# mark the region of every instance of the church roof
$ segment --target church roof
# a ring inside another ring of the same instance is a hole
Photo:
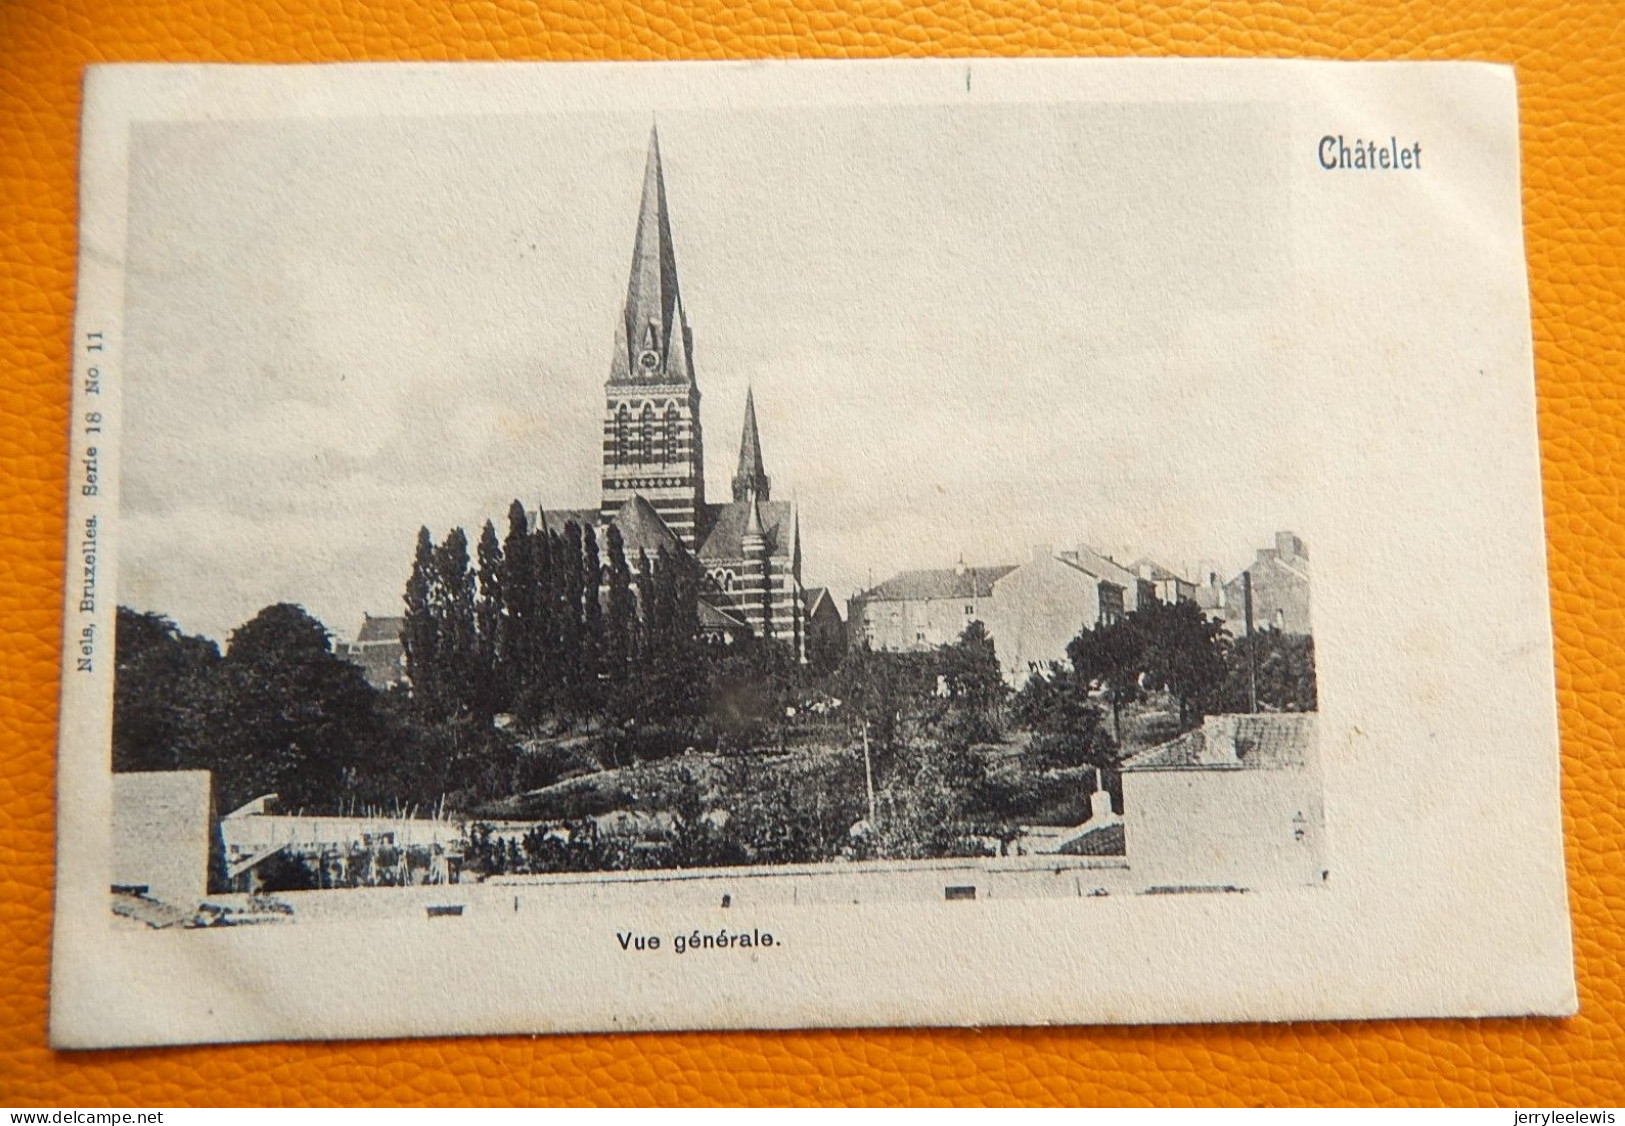
[[[983,598],[991,596],[993,584],[1017,568],[1012,565],[904,571],[862,594],[861,599],[878,601],[893,600],[906,601],[959,598]]]
[[[752,632],[750,625],[729,610],[725,609],[702,597],[698,602],[698,618],[700,629],[710,631],[721,630],[731,632],[748,634]]]
[[[539,526],[552,532],[563,533],[567,523],[573,522],[583,529],[589,526],[597,526],[600,521],[600,512],[596,509],[551,509],[540,511],[532,520],[532,531]]]
[[[624,502],[613,518],[622,535],[625,556],[629,562],[635,561],[640,551],[645,552],[652,561],[663,547],[671,555],[682,554],[684,550],[680,541],[652,505],[640,494],[636,494]]]
[[[688,354],[689,338],[680,298],[657,130],[651,129],[634,249],[622,322],[617,329],[617,344],[612,363],[611,382],[624,382],[652,378],[661,383],[690,382],[692,377]],[[646,349],[657,354],[655,369],[646,371],[637,359]]]
[[[706,508],[710,523],[710,530],[703,540],[698,554],[701,561],[722,561],[743,559],[745,555],[742,544],[752,513],[751,497],[744,500],[721,504],[708,504]],[[792,506],[789,502],[756,501],[754,509],[759,515],[768,552],[772,557],[787,557],[792,549],[791,536],[787,534],[792,516]]]
[[[672,556],[685,551],[680,540],[646,498],[637,493],[623,503],[611,520],[621,531],[624,553],[628,563],[634,566],[640,549],[654,559],[663,547]],[[574,522],[584,530],[590,526],[598,537],[601,553],[607,550],[605,535],[607,528],[598,509],[549,509],[539,513],[540,526],[550,531],[562,533],[567,523]]]

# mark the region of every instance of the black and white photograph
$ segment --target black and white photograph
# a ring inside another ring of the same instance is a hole
[[[1215,122],[1271,139],[1270,115],[1222,106],[1086,108],[1041,119],[1019,108],[725,114],[340,124],[167,124],[133,131],[125,421],[113,742],[118,916],[156,927],[282,922],[347,910],[349,888],[403,888],[390,911],[480,911],[552,878],[753,867],[814,898],[830,865],[843,896],[1220,891],[1325,879],[1308,545],[1287,526],[1301,499],[1283,485],[1312,455],[1269,424],[1274,404],[1239,401],[1232,353],[1154,372],[1124,348],[1222,317],[1239,338],[1287,262],[1263,194],[1241,224],[1211,178],[1248,172],[1269,155],[1217,151]],[[1136,195],[1171,150],[1214,155],[1150,200]],[[1154,232],[1174,227],[1204,238],[1207,259],[1180,265]],[[1179,304],[1151,281],[1184,276]]]
[[[1350,245],[1324,208],[1390,209],[1434,169],[1470,179],[1421,117],[1382,125],[1295,90],[1285,69],[1228,88],[1204,71],[1169,97],[1145,69],[1123,91],[1085,69],[1072,96],[1044,95],[1044,67],[656,68],[357,68],[348,75],[218,70],[109,72],[165,110],[121,109],[108,135],[106,224],[87,219],[87,270],[116,260],[116,283],[80,302],[70,556],[68,687],[106,685],[83,757],[99,814],[101,932],[189,960],[242,932],[246,949],[474,950],[567,973],[550,949],[568,926],[595,927],[591,954],[642,992],[657,957],[768,965],[868,919],[960,919],[1017,936],[1040,909],[1111,967],[1147,925],[1183,949],[1205,930],[1267,962],[1248,912],[1280,912],[1291,961],[1375,876],[1369,810],[1422,825],[1400,752],[1365,702],[1451,692],[1402,671],[1470,645],[1420,639],[1437,589],[1472,588],[1493,550],[1463,518],[1434,515],[1490,487],[1462,447],[1425,436],[1452,396],[1401,375],[1411,365],[1463,380],[1492,361],[1403,358],[1401,317],[1439,316],[1392,283],[1430,252],[1401,237],[1338,265]],[[1048,1019],[1041,1003],[862,1008],[754,1001],[706,1016],[681,1002],[497,1015],[499,990],[469,986],[492,1016],[342,1018],[323,1027],[381,1032],[648,1025]],[[1359,1011],[1359,1004],[1277,1003],[1237,978],[1240,1007],[1157,998],[1096,1017]],[[1543,603],[1492,599],[1494,579],[1479,586],[1508,629],[1537,622]],[[229,113],[194,101],[211,84],[242,90]],[[1374,645],[1360,631],[1392,619],[1411,633]],[[1517,359],[1503,417],[1518,419]]]

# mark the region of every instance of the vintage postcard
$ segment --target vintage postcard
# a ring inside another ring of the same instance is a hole
[[[1562,853],[1557,735],[1512,71],[1475,64],[984,60],[898,63],[93,68],[85,84],[51,1034],[59,1048],[292,1038],[691,1028],[1182,1021],[1570,1013],[1576,1008]]]

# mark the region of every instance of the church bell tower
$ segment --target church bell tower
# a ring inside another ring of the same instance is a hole
[[[619,323],[605,397],[601,518],[610,519],[633,495],[642,495],[689,550],[695,550],[705,507],[700,395],[692,370],[692,339],[679,292],[657,131],[651,130],[627,296]]]

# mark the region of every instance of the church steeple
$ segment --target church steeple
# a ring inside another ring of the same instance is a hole
[[[625,304],[616,326],[611,371],[605,387],[600,519],[611,520],[633,497],[642,497],[689,550],[697,550],[706,519],[700,391],[695,381],[691,338],[678,285],[658,134],[651,129]]]
[[[761,450],[752,389],[748,387],[743,430],[737,471],[732,482],[732,491],[735,501],[741,501],[752,495],[762,501],[770,500],[770,481],[765,471]]]
[[[657,129],[651,128],[632,262],[622,322],[618,327],[615,354],[612,361],[611,383],[631,382],[686,383],[692,382],[691,340],[679,292]]]

